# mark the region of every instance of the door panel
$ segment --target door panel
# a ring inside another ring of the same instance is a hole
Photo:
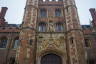
[[[55,54],[48,54],[44,56],[41,58],[41,64],[62,64],[62,60],[61,57]]]

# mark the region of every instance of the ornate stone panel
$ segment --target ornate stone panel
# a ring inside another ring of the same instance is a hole
[[[37,46],[37,53],[41,53],[46,50],[49,51],[47,50],[51,51],[49,50],[61,51],[62,53],[66,53],[66,44],[64,34],[39,34],[38,38],[36,39],[38,39]],[[41,37],[43,38],[40,38]]]

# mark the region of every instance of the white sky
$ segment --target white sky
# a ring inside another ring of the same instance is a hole
[[[0,7],[8,7],[8,11],[7,12],[6,17],[5,17],[7,22],[13,24],[20,24],[22,21],[24,9],[26,1],[27,0],[0,0]],[[96,8],[96,0],[76,0],[76,4],[78,9],[79,19],[80,17],[80,23],[83,24],[90,24],[89,19],[91,19],[91,16],[89,10],[91,8]]]

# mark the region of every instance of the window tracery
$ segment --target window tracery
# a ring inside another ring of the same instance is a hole
[[[46,30],[46,23],[42,22],[40,22],[38,26],[38,31],[41,32],[45,32]]]
[[[19,37],[17,37],[14,39],[13,48],[17,48],[19,44]]]
[[[56,31],[59,32],[64,30],[64,27],[62,23],[56,23]]]

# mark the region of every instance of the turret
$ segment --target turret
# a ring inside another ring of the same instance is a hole
[[[92,21],[94,27],[96,27],[96,12],[95,8],[92,8],[89,10],[91,14],[93,20]]]
[[[20,45],[17,51],[17,57],[16,55],[17,63],[22,64],[34,64],[35,62],[35,58],[32,57],[35,57],[35,49],[36,41],[35,36],[36,30],[36,26],[37,14],[37,10],[38,2],[37,1],[39,0],[27,0],[26,7],[25,5],[25,10],[23,19],[23,23],[21,27],[20,36],[19,41],[20,39]]]
[[[5,16],[8,8],[7,7],[3,7],[1,8],[0,17],[0,26],[4,26],[6,24],[5,20]]]

